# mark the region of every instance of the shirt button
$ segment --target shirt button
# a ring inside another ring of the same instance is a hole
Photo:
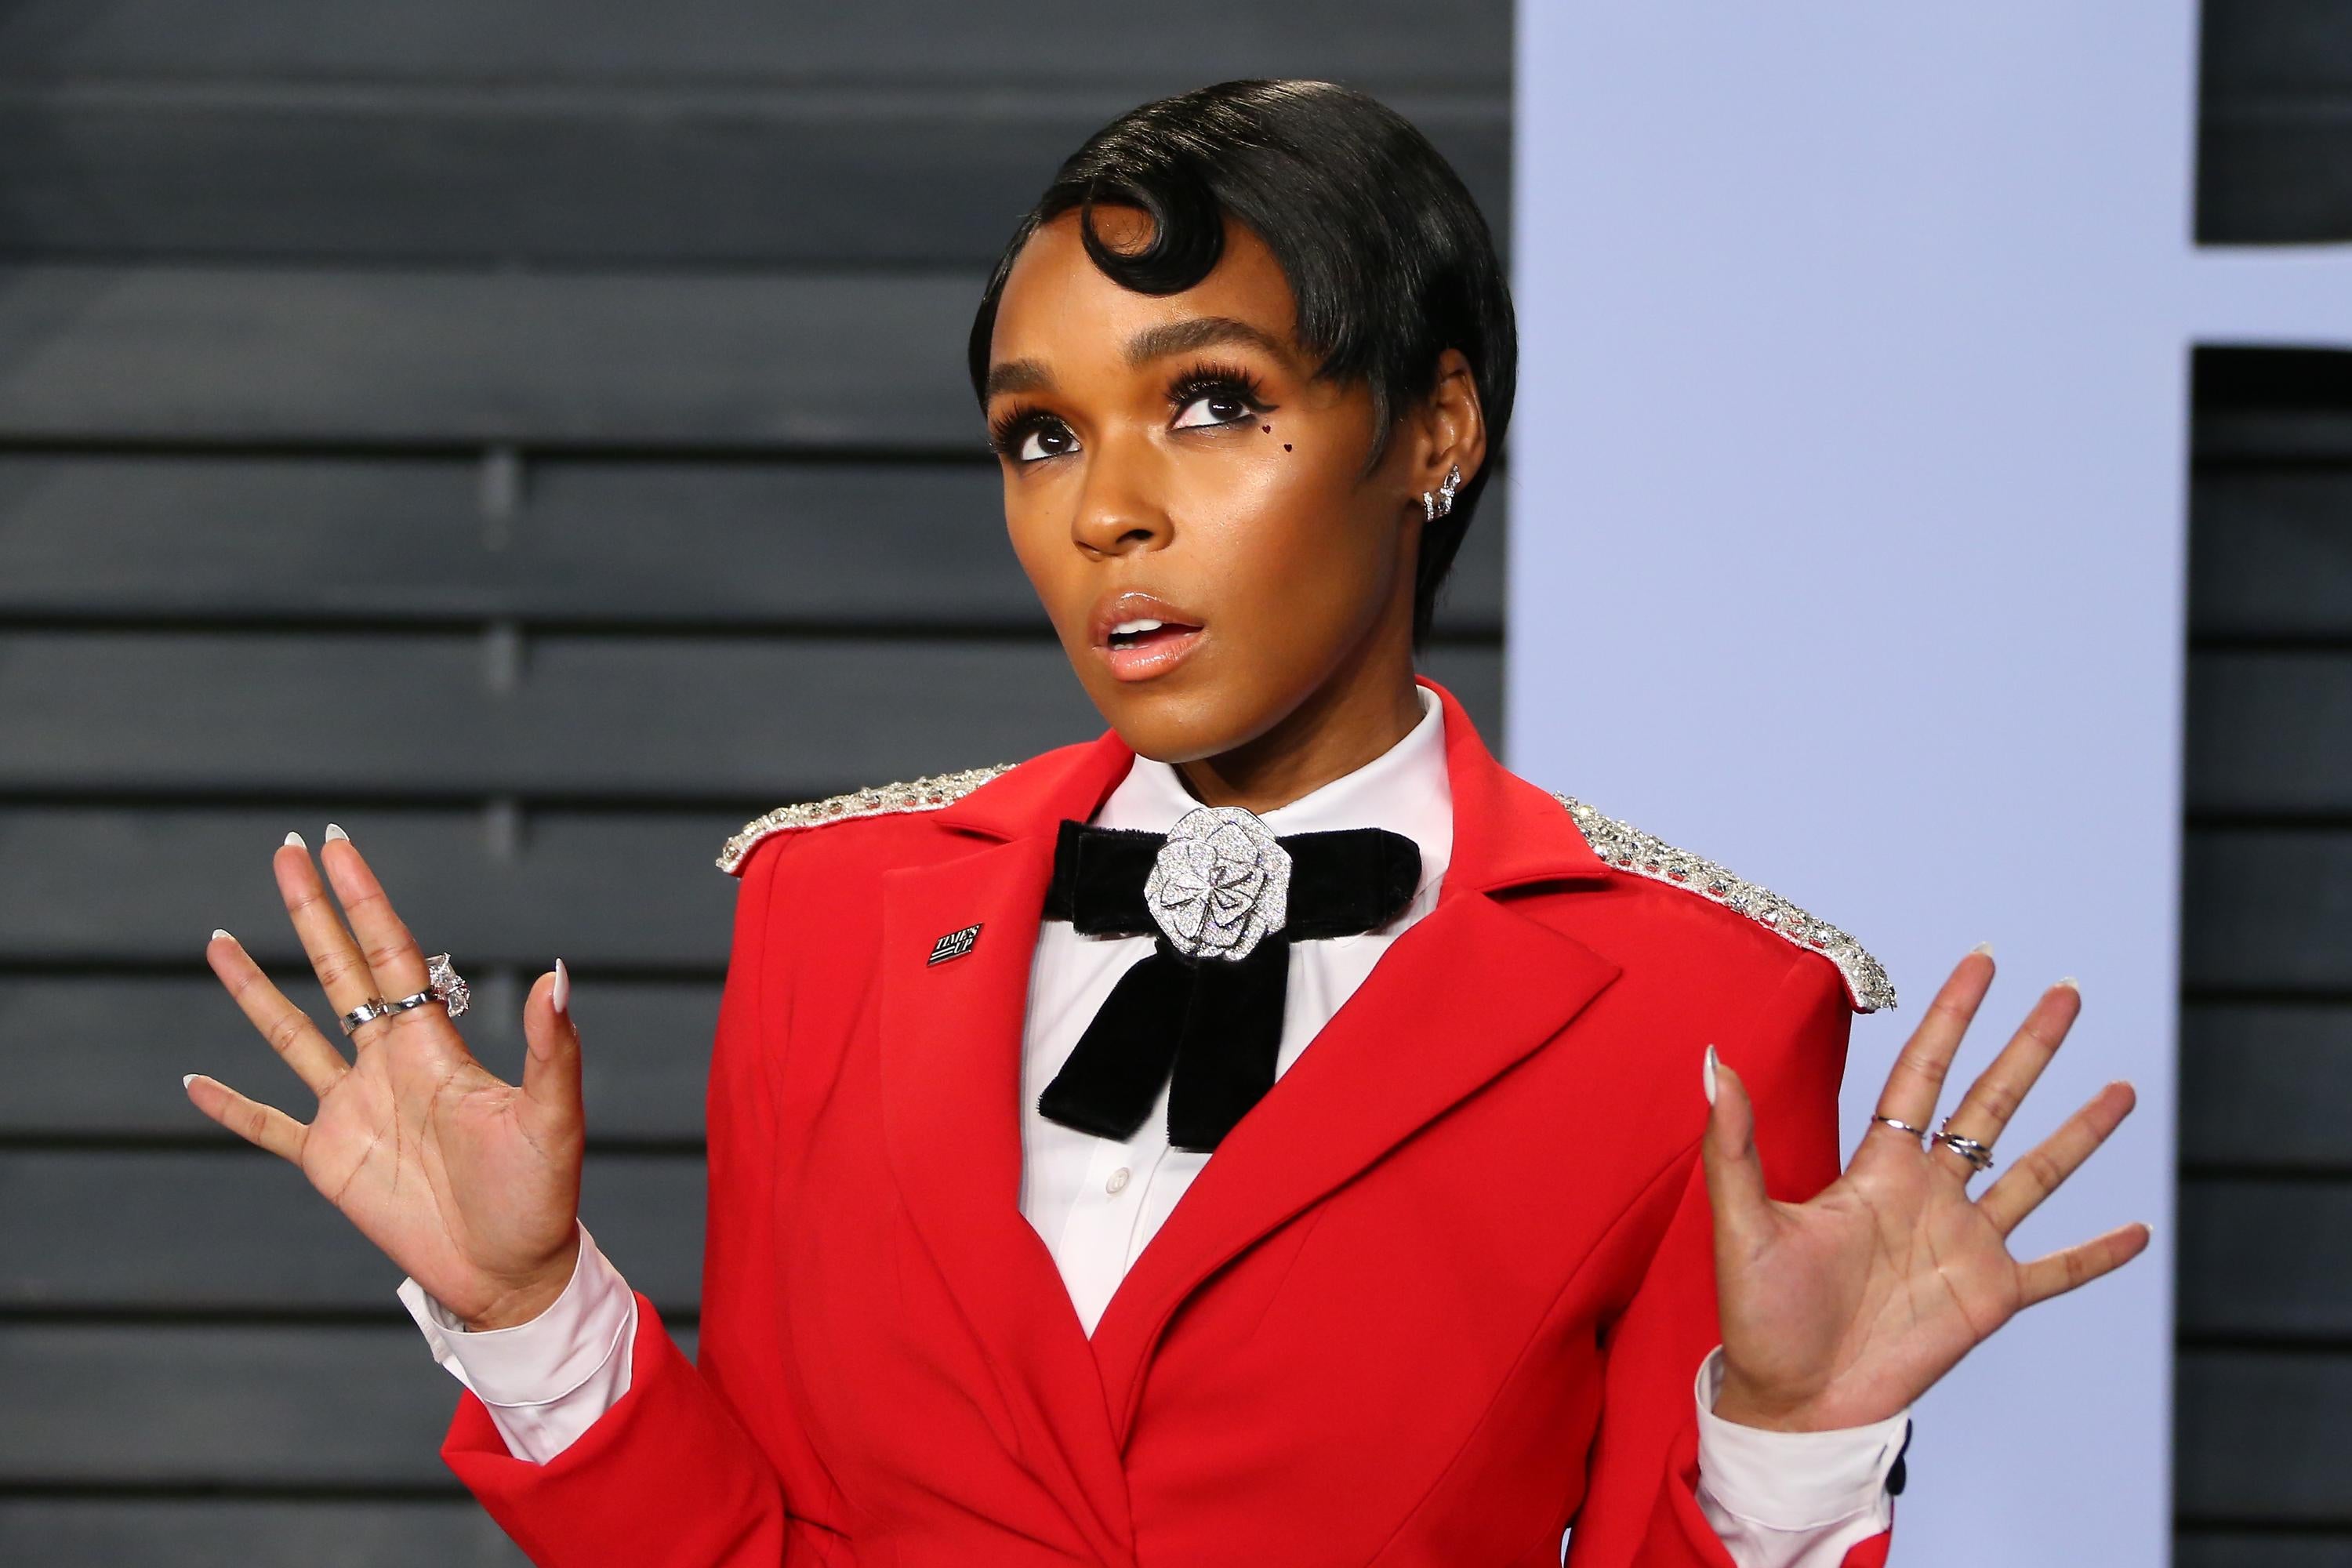
[[[1129,1183],[1130,1173],[1128,1167],[1120,1167],[1112,1173],[1106,1182],[1106,1191],[1113,1194],[1119,1193]]]

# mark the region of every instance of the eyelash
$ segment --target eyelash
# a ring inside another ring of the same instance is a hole
[[[1265,400],[1261,380],[1245,368],[1231,363],[1202,361],[1189,366],[1170,383],[1165,395],[1172,409],[1179,413],[1203,397],[1223,394],[1244,406],[1244,417],[1193,428],[1220,428],[1242,424],[1275,407]],[[1034,405],[1013,405],[990,423],[992,444],[1002,457],[1016,461],[1035,461],[1043,459],[1019,459],[1017,454],[1024,438],[1034,430],[1066,425],[1057,416]]]

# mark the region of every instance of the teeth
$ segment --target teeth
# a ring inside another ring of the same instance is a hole
[[[1116,636],[1139,634],[1162,628],[1165,623],[1157,619],[1139,619],[1121,622],[1112,628],[1111,635]]]

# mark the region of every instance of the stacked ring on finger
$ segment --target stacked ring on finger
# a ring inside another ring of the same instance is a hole
[[[428,959],[428,984],[424,989],[406,996],[379,1005],[382,1013],[404,1011],[433,1002],[442,1002],[451,1018],[462,1015],[469,1005],[470,988],[451,966],[450,954],[444,952]]]
[[[1935,1134],[1937,1140],[1966,1160],[1977,1173],[1990,1168],[1994,1162],[1989,1145],[1974,1139],[1948,1131],[1951,1117],[1947,1117]]]
[[[362,1024],[386,1016],[394,1008],[379,996],[372,996],[356,1007],[339,1016],[339,1022],[344,1034],[349,1037]]]
[[[1929,1134],[1925,1129],[1916,1127],[1895,1118],[1884,1115],[1874,1115],[1873,1121],[1920,1139],[1923,1146]]]

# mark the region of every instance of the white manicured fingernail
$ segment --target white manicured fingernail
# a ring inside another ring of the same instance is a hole
[[[1711,1043],[1707,1047],[1705,1056],[1703,1085],[1709,1105],[1716,1103],[1717,1096],[1717,1074],[1718,1059],[1716,1048]]]
[[[338,824],[329,823],[325,831],[325,837],[330,840],[341,839],[348,841],[349,836]]]
[[[306,842],[298,832],[289,832],[283,842],[285,846],[308,849]]]
[[[1973,953],[1980,954],[1990,957],[1993,955],[1993,945],[1989,940],[1979,943],[1969,951]]]
[[[190,1073],[184,1076],[183,1082],[184,1089],[190,1086],[198,1075],[194,1073]]]
[[[555,965],[555,978],[551,990],[551,1003],[554,1009],[559,1015],[567,1013],[570,985],[568,971],[563,961],[559,958]]]
[[[211,933],[211,940],[229,939],[235,941],[230,932],[224,929],[216,928]]]
[[[2060,985],[2074,989],[2080,994],[2080,986],[2075,977],[2069,975],[2063,977],[2056,984]]]

